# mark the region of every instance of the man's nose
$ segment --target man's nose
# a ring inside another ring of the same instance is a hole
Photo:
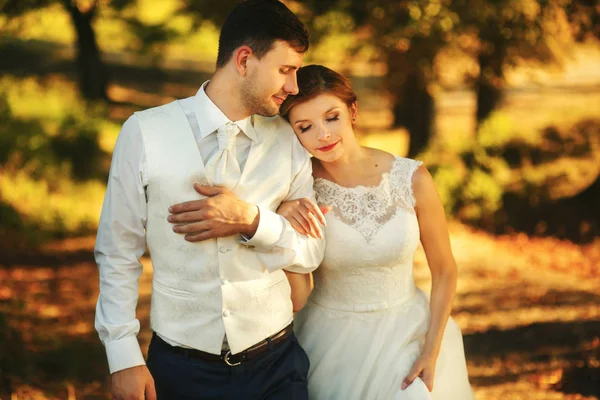
[[[299,93],[299,89],[297,83],[297,79],[295,71],[293,74],[289,74],[289,75],[284,86],[284,91],[290,95],[295,95]]]

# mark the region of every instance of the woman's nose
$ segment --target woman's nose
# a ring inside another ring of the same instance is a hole
[[[322,125],[319,129],[319,134],[318,138],[321,140],[326,140],[330,138],[331,136],[330,132],[324,127]]]

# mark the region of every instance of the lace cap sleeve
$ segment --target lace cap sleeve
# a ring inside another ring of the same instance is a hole
[[[416,201],[413,190],[412,179],[415,172],[423,163],[419,161],[411,159],[398,157],[396,161],[395,181],[397,186],[398,196],[400,199],[406,206],[414,209],[416,205]]]

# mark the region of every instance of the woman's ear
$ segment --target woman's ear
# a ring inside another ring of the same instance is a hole
[[[358,112],[358,105],[357,101],[356,101],[352,103],[349,108],[351,120],[353,124],[356,123]]]

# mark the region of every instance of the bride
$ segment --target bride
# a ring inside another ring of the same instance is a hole
[[[286,98],[280,112],[291,124],[301,143],[313,156],[314,186],[318,203],[327,205],[330,210],[323,220],[315,205],[304,199],[283,203],[278,210],[301,233],[314,236],[322,234],[317,218],[328,224],[325,233],[327,247],[323,264],[314,272],[314,291],[311,276],[288,273],[295,309],[303,308],[295,316],[296,333],[310,360],[309,397],[313,399],[356,399],[465,400],[474,398],[468,379],[461,332],[456,323],[449,317],[456,286],[457,268],[452,254],[443,207],[431,176],[419,161],[397,157],[387,152],[359,146],[353,131],[358,112],[356,97],[347,79],[324,66],[312,65],[298,70],[299,94]],[[431,302],[415,285],[413,275],[413,255],[420,239],[424,248],[432,276]]]

